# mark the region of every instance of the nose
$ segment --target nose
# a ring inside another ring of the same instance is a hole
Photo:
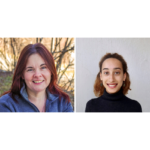
[[[114,80],[114,74],[112,74],[114,73],[110,74],[109,79],[110,82],[113,82]]]
[[[38,69],[36,69],[34,75],[35,78],[40,77],[42,76],[41,71]]]

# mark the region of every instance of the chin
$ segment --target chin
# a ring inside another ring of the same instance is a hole
[[[110,94],[118,93],[117,92],[121,89],[117,90],[119,89],[115,90],[106,89],[106,91]]]
[[[47,88],[43,88],[39,89],[34,89],[33,91],[35,92],[39,92],[47,90],[45,89]]]

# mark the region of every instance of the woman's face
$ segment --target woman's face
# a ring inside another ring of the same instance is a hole
[[[23,74],[23,78],[25,81],[27,87],[27,91],[30,92],[37,93],[43,91],[45,91],[49,84],[50,84],[51,78],[51,73],[49,69],[47,67],[44,60],[43,59],[39,54],[35,54],[31,55],[28,59],[25,70]]]
[[[123,84],[123,80],[124,82],[126,78],[126,73],[123,73],[123,70],[121,62],[117,59],[113,58],[109,58],[105,60],[102,65],[102,73],[100,73],[100,79],[102,80],[103,84],[103,85],[106,89],[107,92],[111,94],[118,92]]]

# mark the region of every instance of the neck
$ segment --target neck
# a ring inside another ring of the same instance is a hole
[[[31,91],[27,89],[28,97],[29,100],[34,101],[38,101],[36,102],[46,99],[47,95],[46,97],[46,91],[37,92],[37,93]]]
[[[39,110],[41,112],[45,112],[46,102],[47,97],[46,93],[46,89],[45,91],[40,91],[42,92],[35,93],[27,89],[28,97],[29,101],[33,103]]]
[[[46,91],[47,90],[39,92],[34,92],[30,91],[27,87],[28,99],[33,103],[41,103],[45,102],[47,98]]]
[[[122,91],[122,87],[118,92],[113,94],[109,94],[106,90],[105,88],[104,90],[104,94],[103,95],[106,100],[114,100],[112,101],[117,100],[123,99],[121,98],[124,96]]]

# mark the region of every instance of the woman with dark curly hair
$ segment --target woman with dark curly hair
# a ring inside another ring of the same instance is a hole
[[[0,112],[73,112],[73,110],[69,96],[65,93],[63,91],[58,85],[57,82],[57,74],[53,57],[52,55],[45,46],[40,43],[36,43],[38,44],[30,44],[25,47],[22,51],[19,58],[14,74],[12,84],[10,91],[5,92],[1,98],[0,99]]]
[[[94,92],[95,94],[98,98],[93,99],[87,102],[85,112],[142,112],[142,109],[140,104],[136,101],[129,98],[125,96],[130,88],[130,80],[128,72],[127,64],[123,57],[120,55],[116,53],[110,54],[112,53],[107,53],[107,54],[103,56],[99,63],[100,72],[97,75],[94,86]]]

